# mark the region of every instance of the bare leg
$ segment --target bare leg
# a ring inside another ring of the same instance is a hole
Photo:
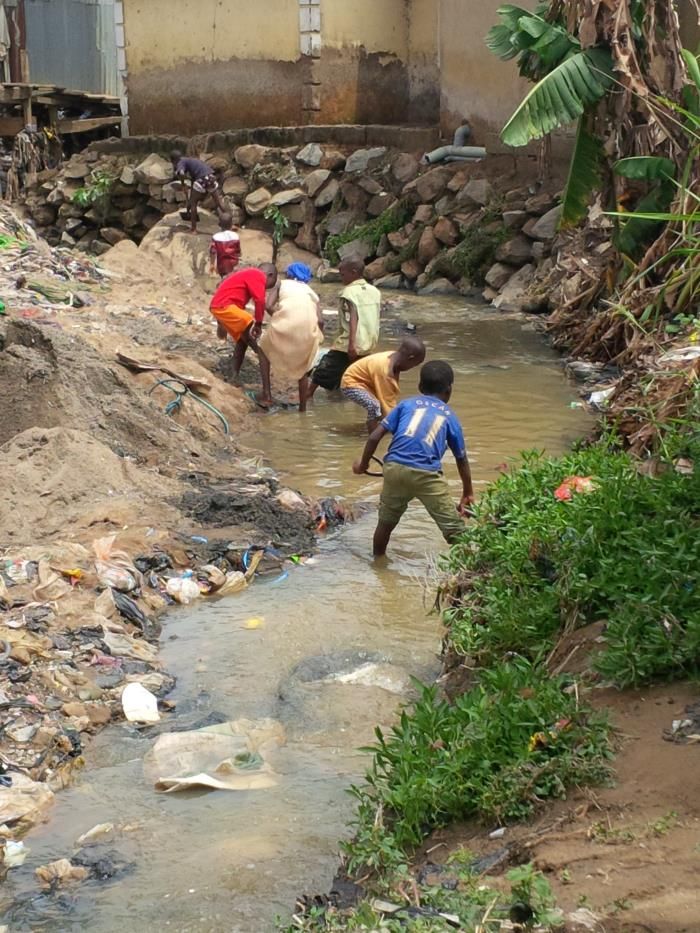
[[[263,405],[268,406],[272,405],[271,378],[270,362],[251,333],[252,326],[246,331],[244,338],[249,346],[254,350],[258,357],[260,366],[262,385],[262,395],[259,401]]]
[[[313,399],[314,396],[319,387],[320,386],[311,380],[307,380],[306,399],[307,402]]]
[[[215,204],[218,215],[220,219],[222,215],[228,212],[227,207],[223,199],[221,191],[218,187],[212,192],[212,197]]]
[[[302,413],[306,412],[307,408],[308,386],[308,378],[305,376],[298,381],[299,399],[299,412]]]
[[[193,188],[192,186],[190,203],[191,225],[191,233],[196,233],[199,220],[198,205],[202,199],[202,195]]]
[[[397,524],[388,524],[380,521],[377,526],[374,534],[373,543],[373,553],[374,557],[384,557],[392,534]]]
[[[381,418],[376,418],[367,421],[367,426],[368,434],[370,434],[378,427],[381,422]]]
[[[238,380],[248,346],[245,334],[243,337],[236,343],[233,357],[234,363],[234,379]]]

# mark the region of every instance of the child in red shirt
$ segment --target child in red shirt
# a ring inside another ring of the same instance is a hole
[[[229,212],[220,216],[220,232],[213,235],[210,247],[210,271],[212,275],[216,271],[222,279],[231,274],[237,266],[241,256],[241,248],[239,234],[233,230],[233,217]]]

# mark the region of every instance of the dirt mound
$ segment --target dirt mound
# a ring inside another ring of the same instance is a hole
[[[206,282],[212,291],[218,282],[218,276],[209,276],[209,252],[212,235],[219,230],[218,221],[214,215],[203,213],[197,234],[190,234],[188,225],[183,223],[177,214],[168,215],[152,228],[141,243],[137,251],[139,256],[157,260],[161,267],[190,281]],[[272,258],[272,240],[268,234],[252,229],[239,230],[243,265],[256,265],[263,262],[270,262]]]
[[[0,396],[14,400],[0,415],[0,445],[29,428],[74,428],[84,430],[121,456],[128,456],[139,462],[155,463],[164,460],[176,469],[187,469],[190,454],[200,443],[211,439],[217,444],[224,441],[223,428],[216,416],[193,399],[187,398],[171,419],[165,412],[166,405],[177,397],[168,389],[160,386],[151,397],[150,390],[164,374],[150,372],[136,376],[118,364],[104,359],[83,339],[57,328],[50,328],[31,321],[13,320],[0,333]],[[164,354],[162,362],[175,370],[206,380],[212,387],[208,394],[212,404],[223,409],[233,424],[238,424],[249,407],[237,391],[227,387],[202,367],[177,355]],[[148,361],[156,361],[156,352],[137,347],[137,352]],[[188,433],[175,445],[172,435],[185,428]]]
[[[0,466],[4,479],[0,510],[0,527],[8,544],[31,543],[54,536],[69,526],[75,529],[86,526],[104,503],[124,514],[125,507],[143,522],[148,522],[148,512],[162,518],[164,507],[161,501],[165,495],[176,495],[180,488],[178,483],[119,457],[103,444],[81,431],[61,428],[33,428],[22,433],[0,448]]]

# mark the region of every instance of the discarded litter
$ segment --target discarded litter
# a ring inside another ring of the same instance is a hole
[[[504,837],[506,832],[506,828],[501,827],[489,833],[489,839],[499,839]]]
[[[127,720],[131,722],[150,724],[160,721],[160,715],[158,711],[157,698],[139,683],[130,683],[124,688],[121,698],[122,706]]]
[[[88,869],[81,866],[75,866],[69,860],[64,858],[40,867],[35,870],[35,874],[43,888],[49,888],[58,887],[66,884],[77,883],[86,879],[89,875]]]
[[[591,477],[571,476],[566,478],[554,492],[554,496],[560,501],[568,501],[572,499],[574,495],[579,493],[588,494],[594,492],[598,487]]]
[[[242,720],[213,726],[190,732],[170,733],[160,736],[144,761],[147,771],[154,776],[154,783],[157,790],[170,793],[195,788],[236,791],[265,789],[277,785],[277,778],[264,757],[266,749],[282,744],[284,737],[282,727],[274,720],[264,720],[258,723]]]
[[[4,846],[3,865],[9,869],[18,867],[22,865],[30,851],[22,842],[7,840]]]
[[[259,617],[253,617],[246,620],[243,627],[248,630],[254,630],[259,628],[264,625],[264,619]]]
[[[95,559],[95,567],[99,581],[102,586],[123,592],[129,592],[137,588],[138,583],[136,570],[127,554],[122,551],[115,551],[113,548],[116,536],[112,535],[93,541],[93,548]]]
[[[166,584],[166,592],[179,603],[186,605],[193,601],[201,596],[201,591],[198,584],[193,578],[192,571],[187,571],[180,577],[174,577],[169,579]]]
[[[23,820],[29,820],[35,822],[38,817],[52,802],[54,798],[54,794],[47,784],[36,782],[24,774],[18,772],[12,774],[13,782],[10,788],[0,787],[0,825],[6,823],[10,824]]]
[[[84,846],[113,832],[115,827],[113,823],[100,823],[93,827],[85,833],[78,837],[77,842],[77,846]]]
[[[616,386],[592,392],[588,399],[589,403],[598,410],[603,411],[608,408],[611,397],[616,392]]]

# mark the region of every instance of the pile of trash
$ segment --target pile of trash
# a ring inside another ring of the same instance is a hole
[[[124,720],[139,726],[155,723],[174,706],[165,699],[175,680],[161,669],[157,657],[161,626],[156,616],[167,607],[207,597],[232,595],[248,587],[257,573],[280,583],[292,569],[308,559],[296,554],[290,561],[272,547],[240,547],[195,536],[169,552],[157,546],[151,552],[132,559],[112,535],[94,540],[91,551],[75,543],[27,549],[21,556],[7,552],[0,558],[0,821],[5,838],[17,837],[50,807],[55,791],[67,783],[74,769],[81,767],[85,739],[111,721]],[[165,767],[163,780],[173,777]]]
[[[52,247],[6,203],[0,204],[0,314],[9,306],[23,305],[19,315],[28,318],[35,317],[40,311],[63,310],[67,307],[79,308],[92,303],[94,299],[91,293],[112,277],[109,272],[101,268],[86,255]]]

